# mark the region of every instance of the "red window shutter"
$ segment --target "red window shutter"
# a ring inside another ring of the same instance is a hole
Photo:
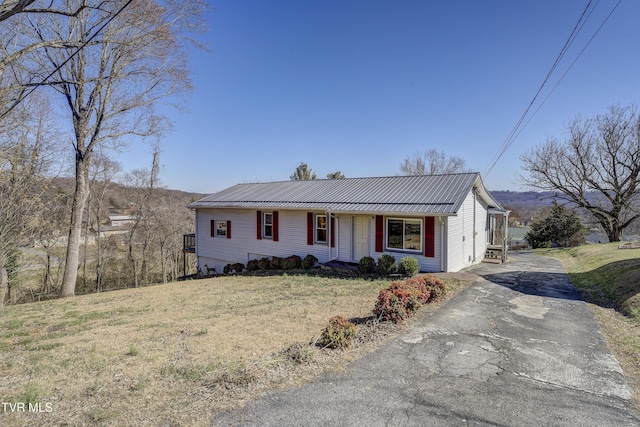
[[[279,239],[279,227],[278,222],[279,224],[279,218],[278,211],[274,211],[272,214],[272,237],[273,241],[278,241]]]
[[[384,217],[381,215],[377,215],[375,221],[375,252],[383,252],[384,238]]]
[[[231,239],[231,221],[227,221],[227,239]]]
[[[210,222],[210,235],[212,238],[215,237],[215,220],[212,219]]]
[[[331,247],[335,247],[335,218],[331,216],[330,223],[331,230],[330,235],[331,243]]]
[[[262,211],[257,211],[257,233],[256,235],[258,240],[261,240],[262,238]]]
[[[314,215],[312,212],[308,212],[307,215],[307,244],[309,245],[313,245],[314,241]]]
[[[424,253],[426,257],[435,257],[435,217],[425,217],[425,253]]]

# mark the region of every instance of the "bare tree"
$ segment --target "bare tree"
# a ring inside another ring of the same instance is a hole
[[[103,274],[105,251],[106,246],[102,237],[102,231],[101,226],[106,219],[106,215],[108,212],[107,199],[109,190],[112,188],[113,179],[121,170],[121,165],[116,161],[112,159],[105,152],[95,152],[90,172],[90,193],[87,206],[87,219],[86,223],[87,227],[92,226],[95,232],[95,288],[97,292],[101,291],[103,279]],[[84,247],[85,253],[83,264],[84,269],[83,280],[87,280],[88,275],[86,270],[88,262],[86,253],[88,245],[85,243]],[[85,233],[85,240],[89,233]]]
[[[5,0],[0,3],[0,21],[4,21],[12,16],[21,12],[36,0]]]
[[[293,174],[289,177],[292,181],[303,180],[316,180],[317,178],[316,174],[312,170],[306,163],[302,162],[295,170]]]
[[[590,119],[576,118],[567,126],[568,134],[563,143],[556,138],[551,138],[521,156],[522,167],[529,174],[523,178],[524,183],[536,189],[556,192],[556,197],[585,209],[597,220],[607,234],[611,242],[620,241],[623,230],[640,217],[640,117],[635,107],[610,106],[607,114],[598,114]]]
[[[75,16],[88,6],[82,1],[74,11],[65,10],[57,8],[54,1],[46,1],[42,7],[34,7],[32,6],[37,0],[5,0],[0,3],[0,22],[8,19],[17,14],[38,13],[42,14],[49,13],[73,16]]]
[[[11,261],[15,259],[16,250],[20,241],[27,238],[38,225],[37,216],[41,206],[41,196],[46,186],[43,177],[52,164],[56,153],[55,146],[58,136],[53,118],[46,100],[35,98],[14,111],[9,121],[5,121],[0,133],[0,305],[4,302],[5,297],[10,290],[9,275]]]
[[[400,167],[400,171],[405,175],[423,175],[446,174],[467,172],[471,171],[466,166],[464,159],[456,156],[449,156],[443,151],[439,151],[435,149],[429,149],[422,153],[416,152],[412,157],[406,157]]]
[[[96,148],[116,148],[136,137],[145,137],[159,134],[165,130],[166,119],[157,115],[154,108],[159,100],[189,92],[190,83],[184,35],[203,29],[202,15],[208,4],[201,0],[159,2],[151,0],[129,2],[102,0],[68,0],[61,2],[63,14],[34,14],[29,20],[28,35],[36,42],[44,43],[50,40],[63,40],[65,47],[39,49],[28,75],[45,77],[52,70],[57,70],[47,84],[60,94],[67,108],[74,132],[72,148],[74,153],[76,186],[72,206],[66,262],[61,291],[61,297],[75,295],[84,209],[89,195],[89,168]],[[80,6],[86,6],[76,14]],[[126,5],[126,12],[120,13]]]

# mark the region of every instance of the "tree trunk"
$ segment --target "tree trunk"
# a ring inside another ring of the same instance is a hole
[[[81,239],[82,225],[84,209],[89,194],[88,187],[88,159],[80,154],[78,154],[76,160],[76,184],[71,214],[71,219],[69,235],[66,256],[66,260],[60,296],[65,297],[74,296],[79,264],[79,250]]]
[[[51,271],[51,256],[50,251],[48,247],[45,247],[46,254],[45,269],[45,273],[43,281],[43,285],[42,292],[46,294],[50,293]]]
[[[98,221],[96,236],[96,248],[97,252],[96,259],[96,292],[100,292],[102,284],[102,253],[100,233],[100,229],[99,220]]]
[[[4,260],[0,257],[0,307],[4,306],[4,302],[9,290],[9,283],[8,274]]]
[[[609,236],[608,237],[610,242],[617,242],[621,241],[621,231],[620,227],[614,225],[609,232]]]

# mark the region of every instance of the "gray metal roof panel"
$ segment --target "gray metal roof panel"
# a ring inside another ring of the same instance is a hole
[[[478,183],[483,186],[478,173],[465,173],[461,174],[406,176],[314,180],[308,181],[287,181],[236,185],[206,197],[189,205],[192,209],[221,207],[254,208],[320,209],[335,212],[383,212],[427,214],[455,214],[470,191]]]

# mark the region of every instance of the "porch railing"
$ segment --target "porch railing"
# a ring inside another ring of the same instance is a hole
[[[195,253],[196,249],[196,241],[195,234],[184,234],[183,237],[183,252],[190,253]]]

